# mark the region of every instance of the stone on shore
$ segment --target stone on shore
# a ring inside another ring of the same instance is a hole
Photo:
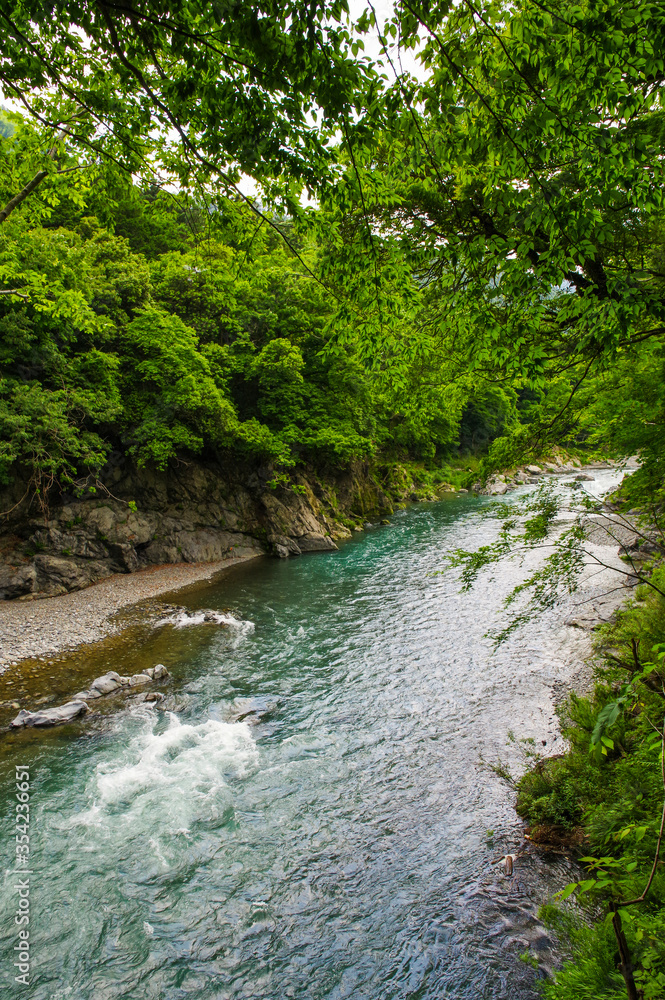
[[[531,475],[538,475],[542,474],[542,470],[539,466],[535,465],[529,465],[525,467],[525,471]]]
[[[11,723],[12,728],[41,727],[52,726],[69,722],[88,711],[88,706],[84,700],[73,700],[64,705],[48,709],[40,710],[34,713],[26,710],[21,710]]]

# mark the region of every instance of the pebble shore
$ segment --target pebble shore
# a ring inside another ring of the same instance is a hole
[[[211,578],[222,570],[245,561],[255,555],[239,555],[218,562],[159,566],[130,574],[116,574],[86,589],[40,600],[0,602],[0,674],[9,666],[25,659],[48,656],[101,639],[120,630],[123,626],[109,619],[120,609],[171,591]]]

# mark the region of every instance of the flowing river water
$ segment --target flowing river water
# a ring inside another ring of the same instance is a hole
[[[441,573],[444,552],[458,546],[475,547],[496,537],[491,499],[468,497],[415,506],[331,552],[286,561],[259,559],[230,570],[216,581],[173,596],[186,610],[163,616],[156,605],[120,637],[66,658],[51,681],[73,693],[88,678],[112,668],[127,674],[162,661],[173,676],[163,709],[124,703],[61,729],[4,734],[1,747],[2,843],[7,846],[0,918],[1,979],[8,995],[35,1000],[235,1000],[239,998],[383,1000],[387,998],[533,998],[537,980],[557,960],[553,942],[537,918],[538,905],[571,878],[572,864],[564,854],[527,849],[512,792],[482,761],[516,763],[518,753],[508,734],[534,738],[546,754],[561,746],[552,705],[551,684],[572,674],[587,640],[562,624],[562,611],[541,616],[495,651],[485,632],[496,624],[502,600],[525,571],[508,560],[469,593],[460,593],[456,572]],[[14,983],[16,881],[13,873],[14,765],[28,765],[31,778],[30,987]],[[511,851],[517,855],[512,878],[497,861]],[[220,611],[219,624],[202,622],[202,608]],[[594,487],[613,485],[618,477],[603,472]],[[518,958],[527,951],[540,962],[538,970]]]

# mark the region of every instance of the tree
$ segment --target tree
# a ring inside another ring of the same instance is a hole
[[[349,34],[341,22],[347,11],[345,0],[315,3],[293,0],[288,3],[189,0],[175,5],[155,0],[146,3],[60,0],[51,4],[31,0],[0,11],[0,83],[7,98],[20,103],[46,132],[61,134],[80,155],[111,160],[128,173],[159,174],[176,179],[182,188],[202,190],[210,183],[206,198],[211,203],[219,192],[234,190],[242,172],[267,183],[280,181],[283,196],[296,196],[301,183],[313,188],[331,176],[335,166],[329,144],[331,132],[372,82],[370,65],[351,56]]]
[[[377,338],[395,335],[384,307],[390,285],[408,295],[409,281],[432,290],[427,312],[421,310],[419,327],[437,330],[456,356],[459,373],[473,371],[543,393],[560,383],[560,408],[533,422],[532,442],[541,448],[585,382],[619,358],[634,359],[646,341],[662,344],[665,333],[665,271],[663,267],[663,133],[662,89],[665,76],[665,17],[659,5],[634,2],[617,7],[603,0],[553,6],[534,0],[518,5],[470,1],[432,6],[408,0],[399,4],[394,19],[379,30],[385,58],[395,77],[384,97],[384,127],[379,140],[354,138],[344,186],[329,200],[346,230],[335,248],[336,265],[350,275],[366,318],[371,300],[376,303],[372,319]],[[421,82],[398,70],[399,52],[417,45],[428,77]],[[371,8],[356,22],[358,31],[369,33],[378,27]]]

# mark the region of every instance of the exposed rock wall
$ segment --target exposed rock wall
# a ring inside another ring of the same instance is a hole
[[[24,500],[0,521],[0,599],[32,598],[74,591],[117,572],[134,572],[147,566],[167,563],[216,561],[248,551],[286,557],[304,552],[336,548],[335,540],[350,535],[348,524],[392,511],[392,502],[364,464],[322,477],[306,471],[294,476],[290,486],[269,487],[274,471],[269,467],[193,462],[174,463],[164,472],[134,469],[121,459],[105,468],[98,485],[82,493],[52,497],[46,515],[35,501]],[[26,489],[18,480],[0,499],[1,509],[8,511]]]

